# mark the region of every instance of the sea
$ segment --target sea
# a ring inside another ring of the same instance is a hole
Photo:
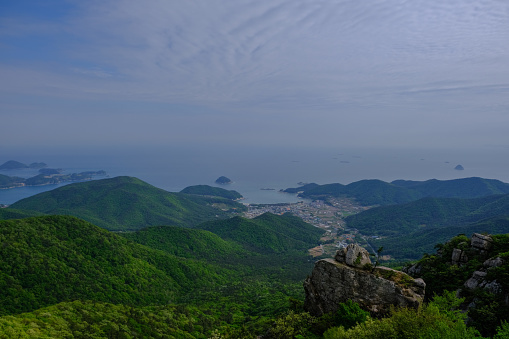
[[[412,180],[424,180],[433,179],[446,180],[470,177],[481,177],[509,182],[509,148],[489,146],[457,150],[449,149],[363,148],[344,148],[339,146],[313,147],[244,146],[236,145],[172,145],[167,146],[93,147],[40,149],[28,148],[3,150],[0,156],[0,164],[10,160],[15,160],[23,163],[44,162],[51,168],[61,168],[64,173],[105,170],[108,177],[125,176],[136,177],[154,186],[172,192],[178,192],[188,186],[203,184],[239,191],[244,197],[243,202],[249,204],[264,204],[291,203],[301,201],[296,195],[279,192],[283,189],[300,186],[304,183],[316,183],[320,184],[337,183],[346,184],[365,179],[378,179],[389,182],[397,179]],[[69,183],[55,185],[16,188],[0,190],[0,204],[8,205],[22,199]],[[37,174],[37,170],[0,170],[0,174],[27,178]],[[227,185],[216,185],[215,180],[221,176],[226,176],[234,182]],[[456,165],[461,165],[465,170],[455,170]]]

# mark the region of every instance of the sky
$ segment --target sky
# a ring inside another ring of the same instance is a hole
[[[304,146],[452,148],[459,147],[509,148],[509,0],[194,0],[86,0],[1,0],[0,5],[0,149],[89,145],[95,147],[110,145],[123,147],[189,143],[208,145],[222,144]]]

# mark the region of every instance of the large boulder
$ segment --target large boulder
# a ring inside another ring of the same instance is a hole
[[[483,251],[489,251],[491,248],[493,244],[493,240],[491,236],[487,235],[483,235],[478,233],[474,233],[471,238],[471,246],[476,249]]]
[[[367,264],[371,264],[370,256],[368,251],[364,248],[356,244],[350,244],[345,248],[343,248],[337,251],[335,258],[338,262],[344,263],[349,266],[361,268]]]
[[[405,307],[417,307],[422,303],[424,296],[425,284],[422,279],[414,279],[405,273],[384,267],[379,267],[368,270],[350,266],[345,263],[331,258],[317,261],[310,277],[303,283],[306,294],[305,305],[306,310],[316,316],[336,311],[339,304],[351,300],[357,303],[364,309],[374,314],[384,314],[389,312],[391,305]]]

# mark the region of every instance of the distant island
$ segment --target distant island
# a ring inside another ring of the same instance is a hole
[[[458,165],[453,169],[458,170],[464,170],[464,167],[462,165]]]
[[[8,189],[27,186],[39,186],[57,184],[64,182],[82,181],[91,180],[97,176],[106,176],[106,172],[102,170],[98,171],[89,171],[78,173],[64,174],[62,169],[57,169],[47,168],[47,164],[41,162],[28,165],[13,160],[9,160],[0,166],[0,170],[38,169],[39,174],[29,178],[23,178],[15,176],[11,176],[0,174],[0,189]]]
[[[224,176],[222,176],[217,179],[216,179],[215,183],[220,184],[231,184],[232,182],[232,180]]]
[[[46,164],[42,162],[35,162],[29,165],[16,161],[12,160],[9,160],[0,166],[0,170],[7,170],[22,169],[26,168],[35,169],[39,169],[47,167],[47,164]]]

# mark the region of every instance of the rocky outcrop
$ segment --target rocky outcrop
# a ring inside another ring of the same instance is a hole
[[[317,262],[310,277],[304,282],[304,286],[306,294],[305,305],[306,310],[312,314],[318,316],[327,313],[336,311],[339,303],[351,300],[357,303],[364,309],[376,314],[382,314],[387,313],[392,305],[406,307],[417,307],[422,303],[424,296],[425,284],[422,279],[414,279],[405,273],[384,267],[373,268],[365,259],[366,250],[357,245],[350,245],[347,249],[343,249],[338,252],[335,258],[324,259]],[[367,259],[369,260],[369,253]]]
[[[464,283],[464,288],[468,290],[483,289],[487,292],[497,295],[503,294],[507,304],[509,304],[509,293],[505,293],[502,284],[496,279],[488,279],[488,273],[490,269],[504,265],[505,262],[501,257],[497,257],[486,260],[483,264],[482,268],[474,272],[470,278]]]
[[[457,265],[460,266],[468,262],[468,257],[465,251],[461,250],[462,249],[454,248],[452,254],[451,261],[453,265]]]
[[[483,235],[478,233],[474,233],[471,238],[471,246],[476,249],[480,251],[488,251],[492,248],[493,244],[493,238],[488,235]]]

